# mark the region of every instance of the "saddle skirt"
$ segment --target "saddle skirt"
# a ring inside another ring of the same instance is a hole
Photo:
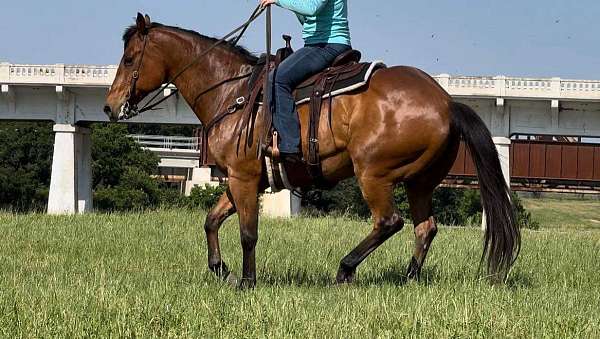
[[[322,99],[336,96],[359,89],[367,84],[375,71],[386,67],[385,62],[379,61],[357,63],[340,66],[342,72],[338,76],[330,91],[323,94]],[[321,72],[300,84],[294,92],[296,104],[300,105],[310,101],[316,85],[321,76]],[[327,73],[330,69],[323,71]]]

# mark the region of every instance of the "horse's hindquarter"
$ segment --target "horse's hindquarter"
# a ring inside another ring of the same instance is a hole
[[[451,98],[431,77],[416,68],[408,67],[392,67],[375,72],[368,90],[353,97],[347,97],[342,100],[343,106],[348,108],[348,150],[353,161],[355,173],[360,175],[367,171],[369,175],[390,175],[400,180],[416,175],[434,162],[445,150],[450,130],[450,114],[449,105]]]

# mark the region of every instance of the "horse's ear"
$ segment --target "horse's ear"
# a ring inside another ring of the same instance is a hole
[[[136,24],[138,33],[145,35],[147,32],[146,20],[144,16],[140,13],[138,12],[136,20]]]
[[[145,24],[147,28],[150,28],[151,27],[151,23],[152,23],[150,18],[148,14],[147,14],[144,16],[145,20]]]

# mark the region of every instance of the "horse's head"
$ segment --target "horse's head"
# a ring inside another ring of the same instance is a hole
[[[157,44],[150,39],[152,25],[149,17],[138,13],[135,26],[131,26],[124,35],[124,53],[118,68],[116,76],[107,96],[104,111],[112,122],[122,119],[129,118],[137,113],[137,104],[150,93],[160,87],[166,79],[166,70],[161,52]]]

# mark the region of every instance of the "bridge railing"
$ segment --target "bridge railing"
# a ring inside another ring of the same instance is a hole
[[[557,78],[533,78],[521,77],[487,76],[474,77],[468,76],[451,76],[447,74],[433,76],[438,83],[452,95],[459,96],[523,97],[528,98],[565,99],[600,100],[600,80],[573,80]]]
[[[105,66],[83,65],[66,65],[62,64],[46,65],[26,65],[2,63],[0,66],[0,83],[17,84],[37,84],[60,85],[99,86],[105,87],[111,84],[116,75],[117,66],[111,65]]]
[[[455,96],[511,97],[555,99],[600,100],[600,80],[575,80],[556,78],[541,78],[494,76],[452,76],[445,73],[434,77],[442,87]],[[113,65],[102,66],[88,65],[66,65],[62,64],[46,65],[28,65],[4,63],[0,63],[0,84],[44,84],[51,85],[110,86],[116,75],[117,66]]]
[[[134,141],[143,147],[159,149],[176,150],[199,150],[199,138],[195,137],[170,136],[152,135],[129,135]]]

